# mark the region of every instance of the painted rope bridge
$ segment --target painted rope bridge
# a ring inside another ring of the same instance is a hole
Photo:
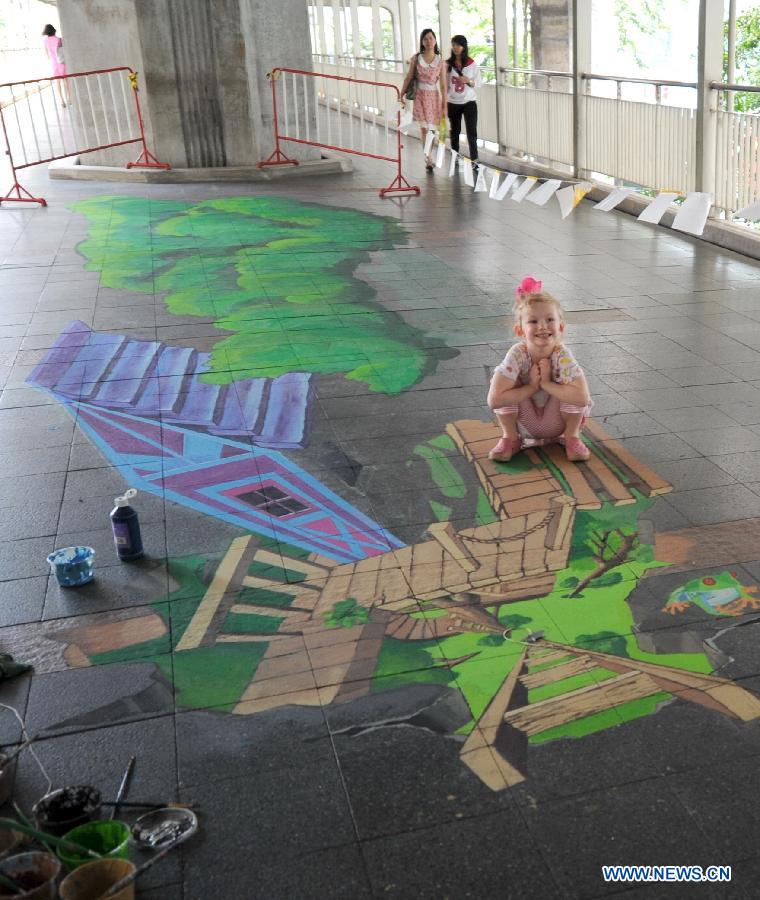
[[[744,722],[760,719],[760,697],[726,679],[549,641],[525,646],[516,664],[460,751],[460,757],[489,787],[496,790],[519,783],[527,777],[528,739],[551,729],[616,707],[630,701],[665,693],[700,705]],[[528,703],[528,690],[548,685],[560,685],[563,681],[581,673],[593,675],[594,683],[535,703]]]

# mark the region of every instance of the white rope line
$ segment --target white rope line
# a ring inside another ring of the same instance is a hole
[[[4,703],[0,703],[0,707],[10,710],[15,716],[21,727],[21,731],[24,742],[28,744],[27,748],[34,759],[47,783],[46,794],[50,792],[52,788],[52,781],[34,749],[31,744],[31,740],[28,734],[25,722],[17,709],[10,705]]]

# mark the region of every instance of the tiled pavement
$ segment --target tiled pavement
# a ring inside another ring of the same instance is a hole
[[[471,659],[463,635],[426,641],[424,654],[407,641],[385,639],[370,690],[347,702],[332,702],[335,683],[311,636],[295,656],[307,662],[296,686],[284,670],[246,711],[240,700],[265,644],[232,644],[223,658],[214,646],[173,652],[239,527],[170,500],[160,491],[137,498],[148,556],[138,565],[117,564],[107,518],[112,499],[128,483],[56,398],[26,383],[33,369],[71,320],[130,337],[207,350],[220,338],[212,316],[171,314],[160,287],[109,286],[81,252],[92,225],[71,203],[115,196],[188,206],[223,196],[285,198],[390,217],[401,225],[407,241],[380,240],[357,262],[352,276],[375,289],[374,302],[423,334],[425,373],[394,395],[369,390],[365,381],[335,373],[315,375],[310,441],[287,456],[406,545],[421,542],[435,516],[472,528],[478,480],[451,443],[428,444],[454,420],[489,420],[484,404],[486,367],[499,361],[509,340],[507,312],[514,284],[532,273],[565,304],[571,324],[568,341],[588,374],[597,420],[611,438],[673,486],[642,513],[638,531],[663,567],[629,575],[616,633],[590,619],[573,630],[568,596],[544,603],[549,638],[565,644],[584,631],[603,652],[665,654],[664,664],[712,673],[760,694],[760,612],[748,605],[737,617],[698,609],[664,616],[657,611],[684,583],[729,571],[746,589],[760,572],[760,264],[622,214],[599,214],[585,202],[563,223],[555,208],[491,201],[438,174],[426,177],[415,159],[411,172],[425,183],[421,199],[380,201],[373,189],[386,174],[362,162],[353,175],[261,185],[156,186],[50,182],[42,172],[26,176],[30,186],[45,193],[49,207],[0,210],[0,648],[35,662],[35,674],[5,683],[0,698],[20,710],[54,785],[89,782],[112,794],[130,755],[138,756],[130,797],[193,799],[201,808],[201,834],[144,878],[139,896],[155,898],[492,897],[754,897],[760,875],[760,717],[745,722],[672,691],[647,711],[528,745],[527,777],[511,787],[487,785],[459,758],[464,736],[507,676],[521,647],[481,637]],[[731,885],[605,885],[600,868],[607,863],[733,865]],[[97,579],[87,589],[62,591],[50,579],[44,557],[55,547],[77,542],[96,547]],[[15,797],[28,808],[46,785],[32,758],[25,752],[18,766]],[[2,743],[18,741],[19,729],[9,711],[0,720]],[[285,324],[277,340],[297,346],[297,326]],[[321,625],[329,646],[341,629]],[[292,555],[282,539],[269,552]],[[610,529],[628,507],[609,512]],[[310,276],[318,294],[324,273]],[[306,251],[297,266],[308,272]]]

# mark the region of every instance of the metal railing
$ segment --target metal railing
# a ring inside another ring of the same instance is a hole
[[[392,83],[353,78],[341,75],[282,67],[277,67],[268,74],[271,86],[275,147],[270,157],[258,163],[258,167],[298,165],[298,161],[287,156],[281,145],[287,143],[322,148],[393,163],[396,173],[392,183],[379,190],[380,197],[398,194],[420,194],[420,188],[409,183],[402,173],[402,150],[399,105],[400,95],[398,86]],[[384,113],[384,128],[365,128],[364,110],[372,110],[372,116]],[[356,113],[360,121],[353,121]],[[342,117],[348,112],[347,121]]]
[[[127,163],[127,168],[136,167],[170,169],[169,165],[158,161],[148,149],[138,91],[137,73],[129,67],[121,66],[106,69],[70,73],[66,75],[0,84],[0,130],[13,177],[12,186],[0,200],[47,205],[44,198],[34,196],[18,182],[18,173],[26,168],[85,153],[139,143],[142,149],[136,161]]]
[[[623,96],[623,84],[654,87],[654,101],[655,105],[661,105],[663,100],[662,88],[679,88],[696,90],[697,86],[696,82],[689,82],[665,79],[656,79],[582,73],[581,77],[585,83],[586,94],[590,93],[591,82],[614,82],[616,87],[616,100],[621,101],[628,99]],[[635,100],[643,102],[649,102],[644,94]]]
[[[479,91],[479,138],[509,149],[512,154],[561,170],[575,167],[581,172],[605,176],[619,184],[628,184],[652,190],[670,189],[685,193],[696,188],[696,82],[585,73],[580,76],[583,88],[579,103],[584,127],[579,146],[579,159],[574,159],[573,110],[574,77],[572,72],[512,67],[502,67],[495,84],[485,83]],[[732,110],[728,95],[760,92],[760,86],[714,83],[709,86],[718,96],[710,114],[715,116],[715,208],[729,220],[734,212],[760,198],[760,114]],[[323,56],[314,58],[321,70],[345,75],[362,62],[352,57],[335,58],[328,64]],[[384,79],[401,86],[405,69],[399,60],[398,71],[384,73]]]
[[[382,71],[399,72],[405,72],[407,64],[404,60],[389,58],[377,58],[369,56],[355,56],[347,54],[338,55],[334,54],[312,54],[312,58],[315,62],[332,66],[353,67]]]
[[[716,154],[715,205],[726,212],[727,218],[731,218],[732,213],[760,199],[760,113],[736,112],[730,99],[734,94],[749,93],[760,93],[760,86],[711,82],[710,89],[718,93],[716,116]]]
[[[554,167],[569,167],[573,165],[573,74],[567,72],[514,67],[504,67],[499,69],[496,101],[499,105],[499,118],[503,125],[501,141],[514,154]]]

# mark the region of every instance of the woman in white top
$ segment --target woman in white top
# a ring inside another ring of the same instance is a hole
[[[462,118],[464,118],[471,159],[474,165],[478,159],[477,136],[477,100],[476,89],[483,83],[479,67],[469,56],[467,38],[462,35],[455,35],[450,43],[452,52],[447,62],[449,76],[448,81],[447,106],[450,125],[450,141],[452,150],[458,152]]]
[[[437,43],[436,36],[432,29],[426,28],[420,33],[420,51],[411,58],[409,68],[401,89],[401,103],[405,106],[405,95],[412,81],[416,80],[416,89],[413,108],[413,119],[420,124],[421,140],[424,149],[428,129],[437,129],[446,109],[446,70]],[[427,172],[433,171],[433,160],[427,154],[425,158]]]

